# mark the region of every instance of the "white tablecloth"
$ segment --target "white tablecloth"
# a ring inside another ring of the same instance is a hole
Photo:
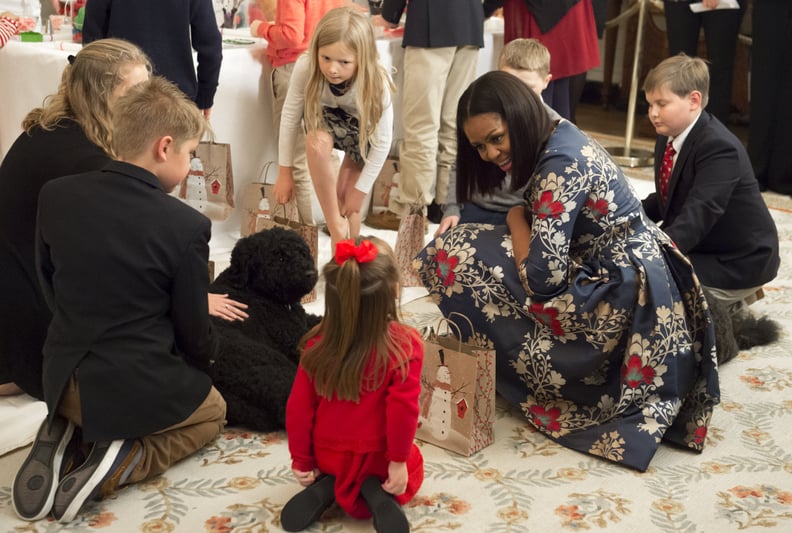
[[[225,48],[218,90],[215,99],[211,122],[217,142],[231,143],[235,188],[238,198],[245,185],[255,180],[266,161],[277,159],[277,146],[273,132],[271,100],[270,67],[265,59],[263,66],[258,59],[266,45],[262,40],[256,40],[255,45],[231,46]],[[0,157],[4,156],[21,131],[21,121],[30,110],[41,105],[45,97],[56,92],[68,55],[77,53],[79,45],[68,42],[23,43],[11,40],[0,52]],[[214,223],[211,250],[212,256],[221,256],[228,253],[239,236],[240,214],[238,209],[228,220]],[[378,39],[377,45],[383,64],[392,69],[394,80],[399,88],[402,82],[401,66],[403,58],[400,37]],[[503,42],[502,32],[485,32],[485,48],[479,52],[478,75],[495,68]],[[401,139],[400,102],[398,93],[395,100],[395,140]],[[244,30],[237,30],[226,37],[247,36]]]

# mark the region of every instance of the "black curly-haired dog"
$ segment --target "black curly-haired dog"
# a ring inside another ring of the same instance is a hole
[[[296,372],[299,357],[297,346],[299,339],[312,327],[319,322],[319,317],[306,313],[300,302],[301,298],[312,290],[317,280],[318,274],[307,244],[296,232],[275,228],[253,234],[238,241],[232,251],[230,266],[219,275],[210,287],[210,293],[228,293],[229,297],[247,304],[249,317],[243,321],[230,322],[217,318],[212,319],[220,339],[219,353],[209,370],[215,386],[227,401],[227,423],[261,431],[273,431],[285,428],[285,407]]]
[[[773,343],[779,338],[780,330],[779,324],[766,316],[757,317],[749,309],[744,309],[732,314],[725,304],[710,295],[706,287],[703,291],[707,300],[715,331],[717,360],[720,365],[737,356],[740,350],[746,350],[756,346],[761,346]]]

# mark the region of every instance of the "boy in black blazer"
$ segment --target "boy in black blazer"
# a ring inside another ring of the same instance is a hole
[[[734,312],[753,302],[761,286],[775,278],[780,263],[777,231],[768,209],[761,195],[746,151],[742,144],[720,121],[705,110],[709,86],[709,75],[706,63],[701,58],[693,58],[680,54],[663,61],[648,73],[644,86],[649,108],[649,115],[658,135],[655,150],[655,191],[642,201],[649,219],[662,222],[661,227],[690,259],[701,282],[712,296],[721,300]]]
[[[13,484],[13,504],[22,519],[36,520],[50,513],[61,522],[72,521],[87,500],[106,496],[121,485],[149,479],[212,441],[225,425],[225,402],[204,372],[218,348],[207,310],[210,222],[205,216],[167,194],[188,175],[191,154],[204,132],[205,121],[200,111],[172,84],[158,77],[130,89],[115,105],[113,116],[114,147],[119,159],[101,170],[57,179],[46,184],[40,192],[36,250],[37,267],[43,293],[53,314],[44,348],[44,395],[50,412]],[[80,439],[92,448],[81,465],[73,451]],[[77,461],[76,467],[58,482],[62,466]]]

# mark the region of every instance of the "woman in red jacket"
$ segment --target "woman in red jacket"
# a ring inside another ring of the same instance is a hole
[[[281,515],[282,527],[287,531],[299,531],[310,526],[334,500],[351,516],[362,519],[373,515],[376,531],[409,531],[409,523],[400,505],[412,499],[423,481],[423,459],[414,441],[419,412],[420,377],[423,359],[423,344],[418,332],[397,320],[396,296],[399,290],[399,272],[393,252],[387,244],[373,237],[363,238],[338,242],[334,259],[325,266],[323,272],[326,281],[325,314],[322,322],[306,335],[306,343],[286,410],[286,425],[294,475],[306,489],[296,495],[285,505]]]

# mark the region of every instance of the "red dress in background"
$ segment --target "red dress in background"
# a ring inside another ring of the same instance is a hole
[[[504,43],[519,38],[535,38],[547,47],[550,53],[552,80],[558,80],[585,72],[600,65],[599,46],[593,9],[591,0],[582,0],[572,7],[555,26],[546,33],[542,33],[536,21],[523,0],[504,0],[503,5],[504,27]]]

